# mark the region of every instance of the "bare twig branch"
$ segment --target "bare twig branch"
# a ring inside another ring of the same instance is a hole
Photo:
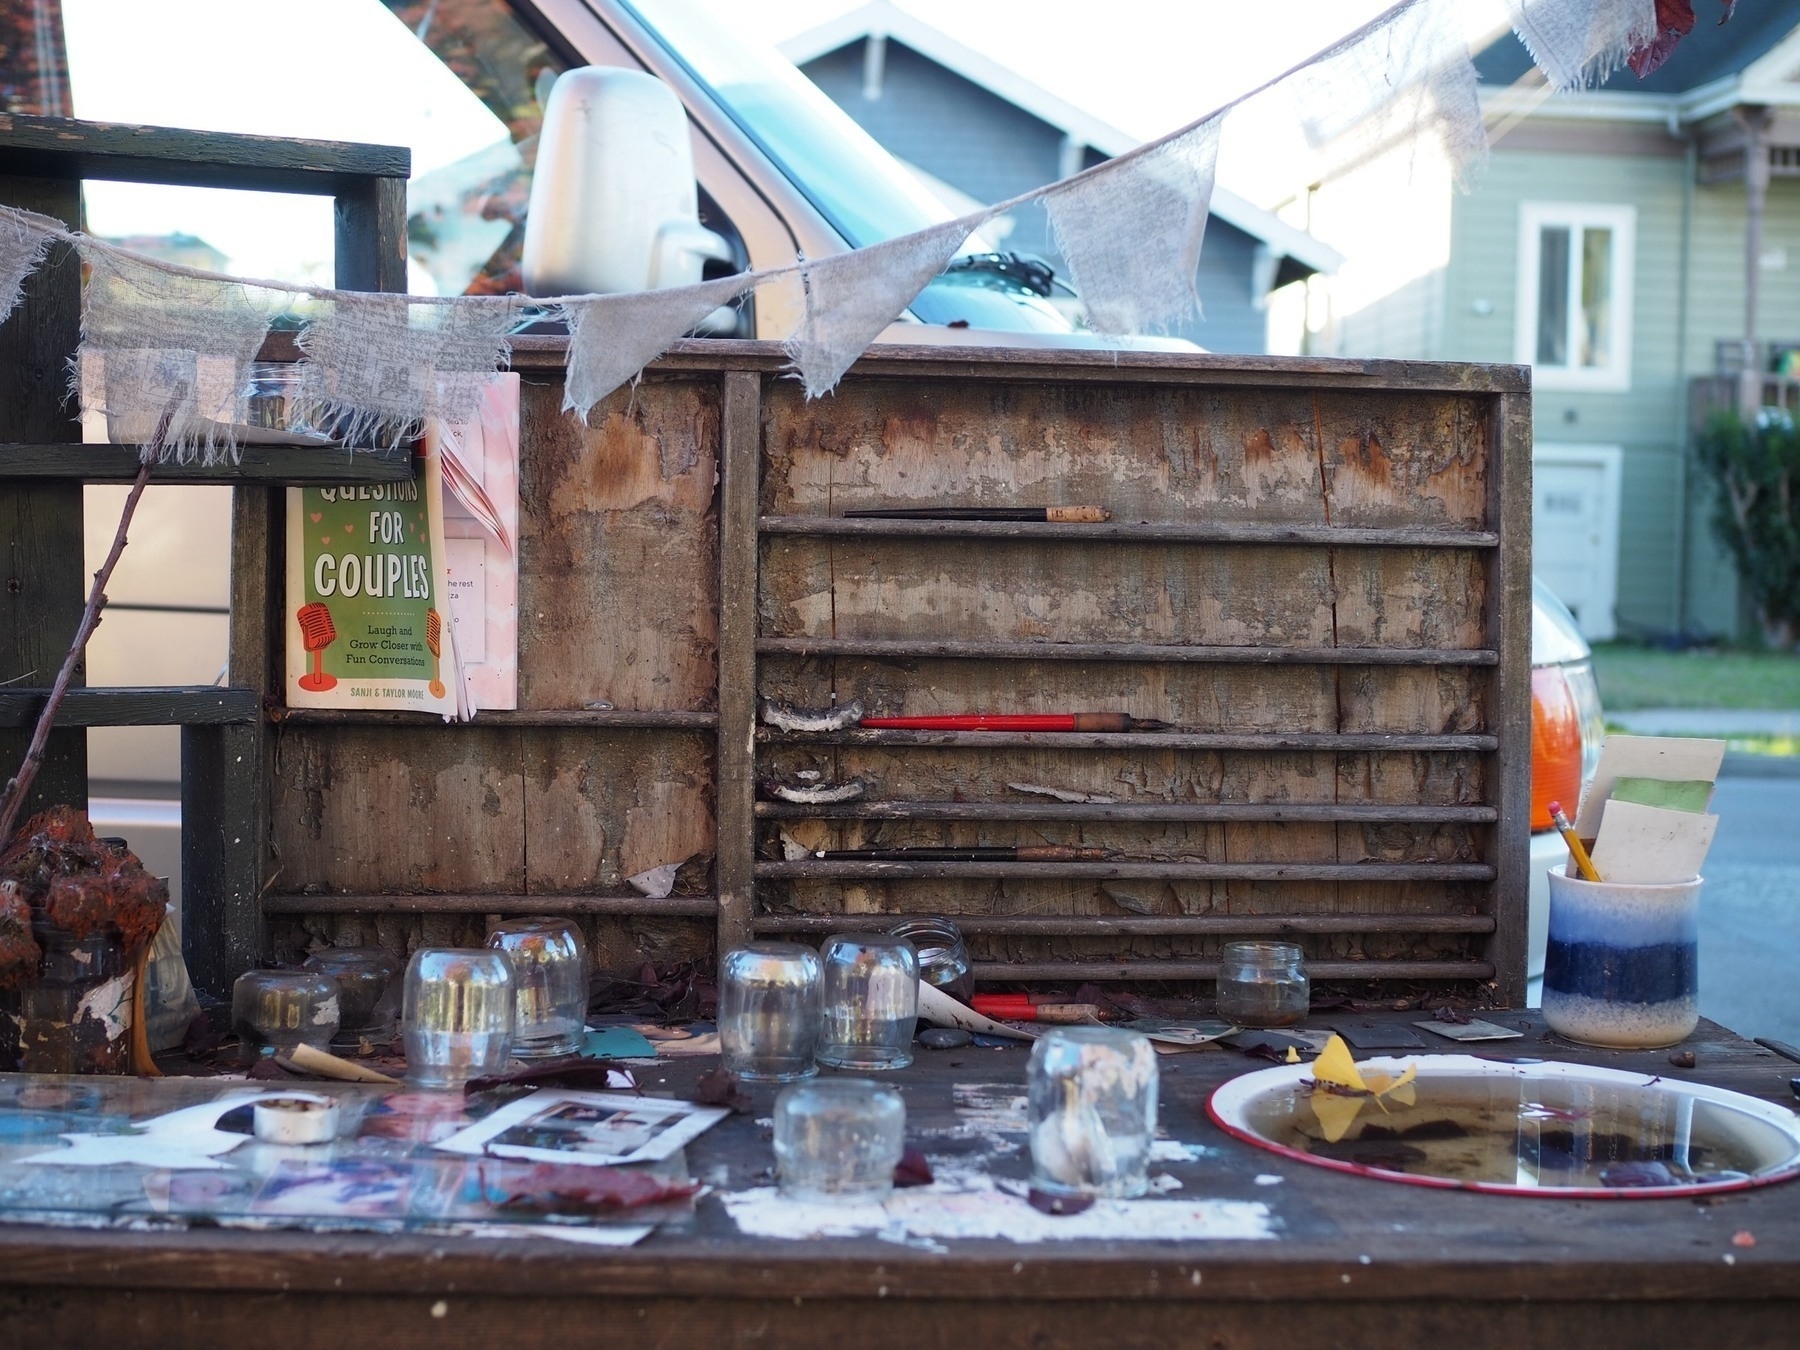
[[[186,397],[186,385],[181,385],[160,418],[153,441],[144,447],[139,470],[126,500],[111,549],[96,575],[78,629],[38,718],[29,746],[17,773],[6,785],[4,797],[0,799],[0,848],[10,839],[41,765],[57,713],[106,602],[105,588],[127,542],[129,527],[177,408]]]

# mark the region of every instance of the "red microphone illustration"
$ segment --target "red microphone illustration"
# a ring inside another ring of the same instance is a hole
[[[336,677],[324,672],[322,665],[323,651],[337,639],[337,633],[327,606],[322,603],[315,602],[302,606],[297,612],[296,617],[302,631],[304,647],[312,655],[313,671],[297,680],[299,687],[310,692],[322,692],[334,688],[338,682]]]

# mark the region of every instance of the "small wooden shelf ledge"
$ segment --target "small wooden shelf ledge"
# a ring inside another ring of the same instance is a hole
[[[1205,646],[1149,643],[986,641],[895,639],[840,639],[817,637],[763,637],[756,641],[757,654],[807,658],[858,657],[903,659],[1043,660],[1283,665],[1496,666],[1498,653],[1491,649]]]
[[[689,917],[713,919],[718,912],[715,896],[672,896],[659,899],[636,895],[556,895],[310,894],[267,895],[263,901],[264,914],[434,914],[438,913],[525,914],[558,916]]]
[[[257,721],[260,699],[254,690],[209,686],[133,688],[69,688],[55,718],[57,727],[177,726],[248,724]],[[0,728],[32,727],[36,722],[49,689],[12,687],[0,689]]]
[[[469,725],[491,727],[645,730],[711,730],[719,724],[716,712],[678,710],[660,711],[554,709],[532,710],[478,710],[470,724],[447,722],[438,714],[400,710],[350,709],[321,709],[283,706],[270,711],[271,720],[308,725],[337,726],[391,726],[427,729]]]
[[[794,861],[760,861],[753,870],[758,879],[780,880],[1051,879],[1059,880],[1082,879],[1246,880],[1304,882],[1354,882],[1491,881],[1495,875],[1492,865],[1465,863],[1187,863],[1132,861],[1102,862],[864,862],[813,859]]]
[[[758,741],[777,744],[932,746],[983,748],[1026,747],[1067,750],[1168,750],[1376,752],[1491,752],[1498,747],[1497,737],[1487,734],[1144,732],[1112,733],[1068,732],[923,731],[855,728],[825,733],[758,731]]]
[[[327,447],[254,446],[244,446],[238,463],[198,464],[158,463],[151,471],[150,482],[177,485],[217,485],[314,486],[365,485],[410,481],[415,477],[411,452],[392,455]],[[74,444],[0,444],[0,480],[79,480],[89,483],[131,483],[140,468],[139,449],[133,445]]]
[[[757,529],[765,536],[1019,539],[1075,544],[1110,542],[1153,544],[1215,544],[1494,549],[1499,545],[1496,532],[1431,528],[1393,528],[1218,522],[1173,523],[1113,522],[1087,524],[1022,521],[919,520],[789,515],[760,517]]]
[[[1122,962],[1076,961],[1013,963],[974,962],[971,968],[978,982],[1075,981],[1216,980],[1220,963],[1213,961],[1161,961],[1136,959]],[[1312,980],[1448,980],[1473,983],[1494,979],[1495,968],[1491,963],[1466,961],[1308,961],[1305,966]]]
[[[1497,820],[1496,808],[1478,805],[1412,806],[1407,805],[1278,803],[1183,803],[1147,801],[1107,803],[1072,803],[885,801],[806,805],[783,802],[758,802],[755,815],[769,819],[824,819],[889,821],[1154,822],[1458,823],[1487,824]]]
[[[1495,919],[1488,915],[1418,915],[1383,913],[1379,914],[1312,914],[1182,915],[1138,917],[1088,916],[946,915],[965,935],[1032,937],[1171,936],[1277,936],[1286,934],[1439,933],[1489,934],[1495,930]],[[758,914],[753,923],[758,934],[830,934],[869,922],[868,916],[849,914]],[[881,916],[884,923],[898,923],[904,915]]]

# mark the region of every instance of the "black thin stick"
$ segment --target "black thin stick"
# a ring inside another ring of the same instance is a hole
[[[154,440],[144,447],[140,467],[127,498],[109,554],[96,574],[78,629],[41,712],[19,771],[6,785],[4,799],[0,801],[0,848],[9,840],[43,761],[46,746],[61,704],[107,600],[104,589],[127,542],[128,529],[155,462],[158,448],[164,444],[177,407],[186,398],[186,385],[180,386],[159,420]]]

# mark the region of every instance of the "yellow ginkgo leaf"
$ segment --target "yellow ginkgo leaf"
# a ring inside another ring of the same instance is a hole
[[[1314,1077],[1318,1082],[1359,1092],[1369,1092],[1370,1088],[1357,1068],[1346,1043],[1341,1036],[1334,1033],[1315,1060],[1313,1066]]]

